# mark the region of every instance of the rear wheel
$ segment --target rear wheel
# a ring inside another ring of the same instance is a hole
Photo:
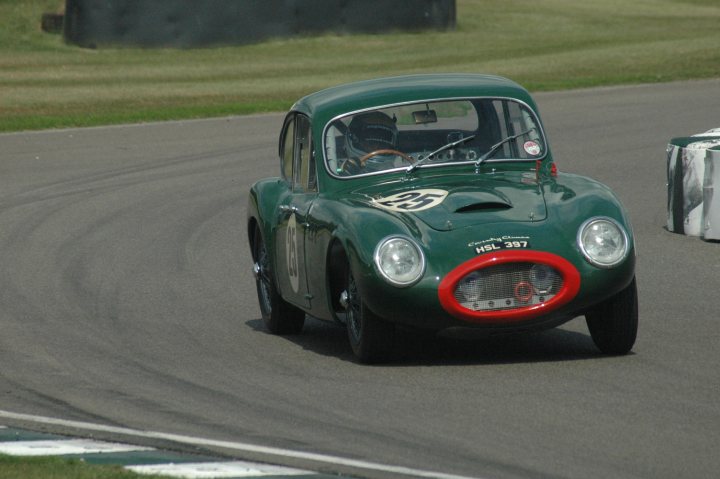
[[[385,321],[378,317],[369,309],[359,293],[354,277],[349,267],[348,268],[346,287],[341,301],[346,309],[346,323],[350,345],[357,359],[363,363],[378,363],[390,359],[394,344],[395,328],[393,324]]]
[[[592,338],[597,347],[605,354],[616,355],[627,354],[632,348],[636,340],[638,325],[638,303],[636,281],[633,277],[631,284],[626,288],[597,306],[585,315],[587,324]]]
[[[271,333],[280,335],[289,334],[297,334],[303,329],[305,314],[302,310],[284,301],[277,291],[271,269],[270,260],[260,230],[257,226],[254,233],[253,248],[253,257],[255,261],[253,268],[261,314],[266,327]]]

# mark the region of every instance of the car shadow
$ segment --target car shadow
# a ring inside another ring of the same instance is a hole
[[[455,339],[440,337],[430,337],[410,338],[405,344],[401,344],[406,364],[415,365],[442,364],[447,365],[483,364],[492,365],[526,363],[572,361],[591,359],[601,356],[589,335],[560,329],[552,329],[547,331],[497,335],[472,339]]]
[[[472,339],[455,339],[409,330],[400,330],[396,339],[396,348],[392,360],[377,366],[460,365],[489,365],[587,360],[605,356],[597,349],[589,335],[558,328],[545,331],[498,335]],[[302,334],[281,336],[286,340],[314,353],[357,363],[350,349],[344,327],[340,325],[318,320],[308,316]],[[267,332],[261,319],[246,321],[248,326],[259,332]]]

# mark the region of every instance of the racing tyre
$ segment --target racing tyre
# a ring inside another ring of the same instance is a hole
[[[634,277],[629,286],[597,306],[585,315],[589,331],[595,344],[603,353],[611,355],[620,355],[627,354],[632,348],[635,342],[638,328],[638,303],[636,281]]]
[[[383,320],[370,311],[359,292],[352,273],[348,267],[347,292],[347,306],[346,323],[350,345],[359,362],[369,364],[383,362],[389,360],[393,350],[395,330],[394,325]]]
[[[258,227],[255,229],[253,244],[254,272],[259,303],[263,320],[266,327],[271,333],[280,335],[297,334],[303,329],[305,314],[302,310],[288,303],[281,298],[274,283],[270,262],[265,243]]]

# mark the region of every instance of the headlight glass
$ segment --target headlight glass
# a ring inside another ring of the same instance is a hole
[[[457,289],[459,290],[466,302],[473,303],[477,302],[479,300],[482,290],[482,275],[476,271],[465,276],[458,284]]]
[[[530,279],[536,293],[540,295],[545,295],[549,293],[558,280],[558,275],[552,267],[544,264],[535,264],[530,271]]]
[[[381,241],[375,250],[374,259],[377,269],[388,282],[396,286],[404,287],[412,285],[422,277],[425,269],[425,259],[419,247],[412,241],[408,238],[402,237],[390,237]]]
[[[628,236],[624,229],[614,219],[603,217],[598,217],[586,221],[580,228],[578,235],[578,244],[585,257],[591,264],[603,268],[608,268],[616,265],[624,260],[628,252]]]

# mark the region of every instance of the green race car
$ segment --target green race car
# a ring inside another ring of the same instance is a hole
[[[360,362],[375,362],[389,359],[401,326],[460,336],[550,328],[584,314],[594,343],[605,354],[629,353],[635,341],[638,323],[634,239],[625,210],[608,187],[586,177],[557,172],[533,98],[520,85],[502,77],[468,74],[406,76],[365,81],[325,89],[300,99],[287,114],[279,138],[279,176],[254,183],[249,194],[247,226],[261,313],[268,330],[276,334],[293,334],[301,331],[306,315],[346,325],[351,348]]]

